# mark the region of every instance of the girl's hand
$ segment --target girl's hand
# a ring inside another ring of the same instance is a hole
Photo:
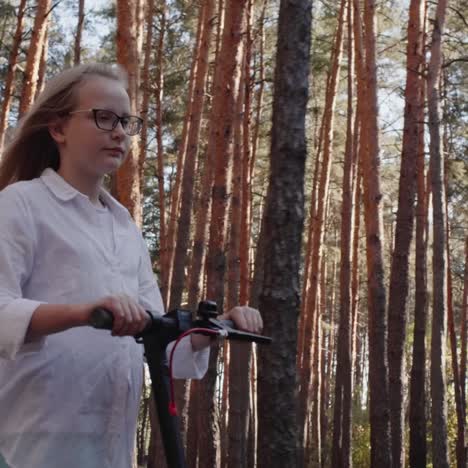
[[[89,305],[90,309],[89,313],[97,307],[102,307],[110,311],[113,315],[114,319],[114,323],[112,331],[112,336],[133,336],[143,331],[149,320],[149,316],[142,306],[129,296],[123,294],[121,295],[116,295],[108,296],[100,300],[93,304]]]
[[[218,320],[229,320],[233,321],[236,328],[243,331],[259,334],[262,330],[263,326],[263,322],[261,317],[259,311],[248,306],[236,306],[229,311],[217,317]]]
[[[229,311],[218,316],[216,320],[229,320],[233,321],[236,328],[240,330],[252,333],[261,333],[263,326],[263,322],[258,310],[252,308],[247,306],[236,306]],[[211,344],[213,344],[213,340],[209,337],[197,334],[191,334],[191,340],[192,346],[195,351],[197,351],[209,346]]]

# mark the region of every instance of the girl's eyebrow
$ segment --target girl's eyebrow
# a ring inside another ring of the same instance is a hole
[[[131,111],[129,112],[126,111],[122,113],[118,112],[112,108],[110,107],[102,106],[104,107],[96,107],[98,106],[92,108],[105,110],[111,112],[112,112],[117,115],[122,117],[126,117],[134,115]]]

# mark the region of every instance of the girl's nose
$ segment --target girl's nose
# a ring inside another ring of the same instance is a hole
[[[127,137],[127,135],[123,127],[122,122],[119,121],[115,128],[113,129],[111,133],[113,138],[117,138],[120,140],[121,140]]]

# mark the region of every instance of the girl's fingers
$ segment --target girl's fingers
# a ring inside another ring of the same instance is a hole
[[[131,330],[129,334],[134,335],[138,334],[143,330],[146,325],[146,321],[147,315],[144,309],[137,303],[130,299],[129,304],[132,316],[132,325]]]
[[[258,311],[254,309],[249,308],[247,312],[245,313],[248,315],[249,319],[249,324],[251,328],[251,331],[255,333],[259,333],[262,329],[262,322],[261,317]]]
[[[114,334],[120,336],[133,336],[141,332],[145,328],[148,318],[148,316],[143,308],[130,297],[123,295],[118,297],[118,303],[117,314],[121,319],[114,329]]]
[[[115,321],[114,323],[113,334],[117,336],[121,336],[126,333],[124,333],[128,321],[127,312],[125,308],[125,305],[120,297],[116,297],[113,302],[114,306],[113,312]]]
[[[124,313],[121,308],[118,300],[114,297],[106,298],[102,305],[104,307],[110,311],[113,314],[114,320],[112,332],[112,335],[118,335],[119,331],[122,327],[124,323]]]
[[[262,331],[263,327],[263,321],[261,316],[259,312],[257,311],[256,310],[255,319],[255,324],[257,333],[259,333]]]
[[[248,326],[248,322],[242,307],[236,307],[231,311],[233,320],[236,325],[236,327],[242,330],[249,330]]]
[[[235,307],[230,313],[234,322],[239,329],[247,331],[254,333],[259,333],[262,329],[263,325],[261,317],[259,312],[255,309],[245,306],[241,307]]]

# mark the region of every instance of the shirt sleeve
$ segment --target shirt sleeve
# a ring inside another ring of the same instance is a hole
[[[31,274],[34,262],[35,236],[34,226],[26,204],[21,197],[11,186],[0,192],[0,217],[1,221],[0,236],[0,358],[13,359],[26,345],[28,352],[38,351],[42,348],[45,338],[41,338],[25,344],[25,336],[33,313],[41,302],[24,298],[22,293],[24,285]]]
[[[174,353],[173,362],[173,377],[181,379],[198,379],[202,378],[208,369],[209,355],[209,348],[196,351],[192,348],[190,336],[187,336],[180,341]],[[141,259],[139,273],[139,303],[146,309],[157,315],[164,315],[164,309],[161,294],[154,275],[147,246],[143,238],[140,233],[141,241]],[[175,342],[171,342],[167,347],[166,354],[169,361],[170,354]]]

